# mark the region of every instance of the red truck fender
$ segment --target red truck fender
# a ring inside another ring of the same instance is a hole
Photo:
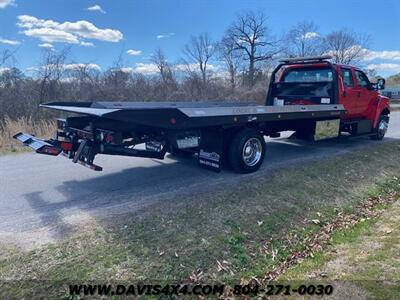
[[[386,96],[379,95],[378,98],[375,103],[376,103],[376,109],[374,110],[373,121],[373,128],[377,128],[375,127],[377,126],[381,115],[389,115],[390,113],[390,111],[389,98],[385,97]]]

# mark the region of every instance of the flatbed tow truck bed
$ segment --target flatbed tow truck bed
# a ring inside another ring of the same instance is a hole
[[[263,122],[293,120],[300,119],[313,119],[339,117],[344,111],[343,105],[305,105],[275,106],[253,105],[241,102],[124,102],[54,102],[41,105],[41,107],[97,117],[120,122],[125,122],[137,126],[144,126],[168,129],[187,129],[217,126],[228,126],[252,122],[257,123]]]
[[[263,136],[278,136],[280,131],[295,130],[299,127],[315,129],[316,125],[321,122],[338,121],[345,111],[342,105],[311,105],[267,106],[255,105],[239,102],[112,102],[55,102],[40,105],[43,107],[79,115],[57,120],[58,129],[55,138],[48,140],[42,140],[25,133],[17,133],[14,137],[40,154],[56,155],[62,154],[76,162],[95,170],[103,170],[92,162],[97,154],[130,156],[163,159],[167,151],[173,154],[195,153],[201,166],[220,172],[222,165],[226,163],[240,173],[254,172],[262,162],[265,151]],[[238,146],[247,148],[242,151],[242,157],[247,157],[249,164],[237,166],[234,161],[239,154],[229,150]],[[250,145],[244,144],[239,140],[240,136],[249,137]],[[145,150],[134,147],[140,144],[145,144]],[[251,163],[256,159],[257,163]]]

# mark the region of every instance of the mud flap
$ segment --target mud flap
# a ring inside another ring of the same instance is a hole
[[[198,156],[198,161],[201,166],[208,169],[218,172],[222,171],[221,170],[223,158],[223,129],[218,129],[213,128],[211,129],[205,129],[201,131],[201,138]]]

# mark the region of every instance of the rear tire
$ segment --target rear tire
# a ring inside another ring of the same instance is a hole
[[[265,141],[263,135],[254,129],[243,129],[236,134],[231,141],[228,153],[228,159],[229,163],[233,170],[239,173],[251,173],[257,171],[260,167],[264,159],[265,153]]]
[[[374,134],[369,137],[373,140],[382,140],[384,137],[387,131],[389,122],[389,116],[387,115],[381,115],[377,126],[374,130]]]

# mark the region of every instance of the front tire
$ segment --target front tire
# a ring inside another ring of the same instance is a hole
[[[260,167],[264,159],[265,153],[265,141],[263,136],[257,130],[253,129],[243,129],[236,134],[231,141],[229,149],[228,158],[229,163],[233,170],[239,173],[251,173],[257,171]]]
[[[374,134],[369,137],[373,140],[382,140],[384,137],[387,131],[389,122],[389,116],[387,115],[381,115],[377,126],[374,130]]]

